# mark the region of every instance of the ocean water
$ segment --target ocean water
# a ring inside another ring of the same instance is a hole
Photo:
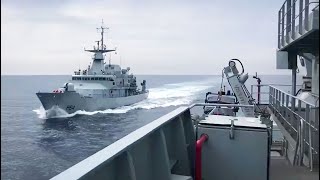
[[[180,106],[187,105],[197,102],[204,102],[205,94],[207,91],[216,92],[220,89],[221,80],[221,76],[190,76],[154,75],[141,75],[137,77],[138,83],[144,79],[147,81],[147,86],[150,92],[148,99],[129,106],[120,107],[115,109],[108,109],[101,111],[90,112],[80,111],[70,115],[60,113],[59,117],[46,119],[45,114],[40,102],[34,94],[39,91],[51,91],[63,85],[71,76],[1,76],[1,178],[6,179],[28,179],[33,180],[50,178],[114,142],[127,134],[173,110]],[[291,84],[291,77],[285,75],[279,76],[269,75],[261,76],[262,84]],[[246,83],[247,87],[250,91],[250,85],[256,84],[256,81],[251,75]],[[226,80],[223,80],[227,90],[229,87]],[[287,87],[286,91],[290,91],[291,87]],[[261,91],[269,90],[266,88]]]

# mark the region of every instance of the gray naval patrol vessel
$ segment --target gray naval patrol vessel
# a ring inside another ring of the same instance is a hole
[[[45,110],[51,110],[58,108],[65,110],[68,113],[73,113],[78,110],[92,111],[109,109],[110,108],[115,108],[136,103],[145,99],[148,97],[148,90],[146,90],[146,83],[145,79],[141,84],[141,90],[139,90],[136,82],[136,78],[133,74],[129,74],[130,68],[123,69],[118,65],[109,63],[105,63],[105,53],[112,52],[116,49],[107,49],[104,43],[104,33],[105,27],[101,26],[99,29],[101,30],[101,40],[97,41],[97,46],[94,46],[92,50],[84,50],[86,51],[94,53],[93,58],[92,65],[87,68],[88,69],[75,71],[70,81],[64,84],[64,86],[52,92],[41,92],[35,93],[41,102]]]

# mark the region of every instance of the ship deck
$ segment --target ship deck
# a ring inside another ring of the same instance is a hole
[[[292,166],[288,160],[284,157],[282,156],[276,157],[278,156],[273,156],[272,158],[271,156],[270,167],[270,180],[318,180],[319,176],[319,171],[310,171],[307,167],[301,166]]]
[[[190,110],[193,106],[200,106],[204,105],[200,103],[187,107],[181,107],[138,129],[112,144],[80,162],[52,178],[53,179],[129,179],[133,180],[140,179],[142,180],[147,179],[161,179],[175,180],[180,179],[191,180],[195,165],[193,163],[196,161],[194,156],[195,150],[194,142],[196,140],[194,128]],[[263,175],[258,179],[281,180],[314,180],[319,178],[319,171],[318,167],[315,163],[311,172],[311,168],[303,164],[299,165],[292,165],[288,153],[271,151],[268,176],[269,178]],[[251,159],[251,165],[245,166],[246,162],[241,161],[241,167],[234,167],[233,169],[242,168],[245,170],[239,172],[243,173],[245,171],[254,173],[264,167],[258,162],[252,163]],[[273,119],[277,122],[279,129],[284,131],[274,114],[271,114]],[[201,167],[208,167],[216,172],[212,165],[203,163]],[[223,179],[224,173],[216,179]],[[251,152],[260,148],[252,147]],[[234,163],[227,161],[230,166]],[[318,156],[312,160],[317,161]],[[224,163],[221,161],[216,161],[220,164]],[[235,177],[242,174],[235,174]],[[252,164],[257,167],[252,168]],[[173,166],[171,162],[175,162]],[[276,148],[275,151],[280,150]]]

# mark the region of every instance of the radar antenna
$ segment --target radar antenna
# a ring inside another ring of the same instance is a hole
[[[103,22],[104,24],[103,19],[102,20],[101,27],[99,28],[97,28],[97,30],[101,30],[101,49],[103,50],[107,49],[106,48],[104,44],[104,37],[103,36],[105,31],[103,30],[107,29],[108,31],[109,27],[104,27]]]
[[[97,31],[100,31],[101,35],[101,39],[100,41],[96,41],[98,46],[97,50],[94,46],[93,50],[87,50],[84,48],[85,51],[89,52],[98,53],[96,52],[105,53],[115,51],[115,49],[109,49],[109,51],[104,43],[104,36],[105,30],[109,29],[109,27],[104,27],[104,23],[102,18],[102,23],[100,27],[95,29],[97,29]]]

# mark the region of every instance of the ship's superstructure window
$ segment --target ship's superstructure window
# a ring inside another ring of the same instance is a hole
[[[109,77],[72,77],[72,80],[94,80],[107,81],[105,80],[110,81],[114,81],[114,79]]]

